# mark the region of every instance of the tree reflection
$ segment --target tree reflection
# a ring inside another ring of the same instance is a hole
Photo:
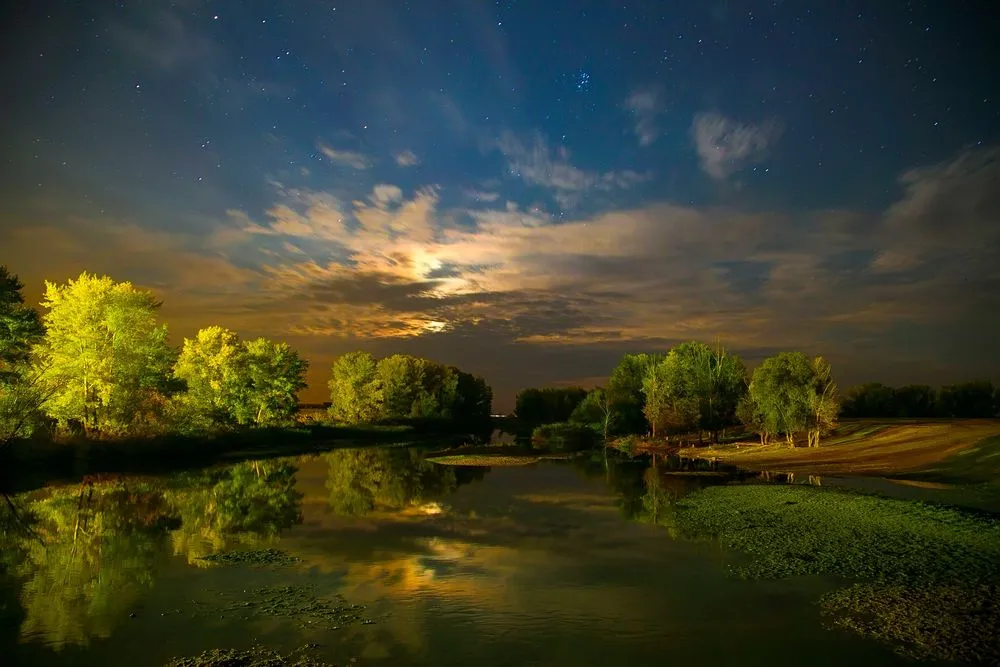
[[[364,516],[377,508],[388,509],[401,509],[432,497],[445,495],[454,491],[459,485],[459,475],[454,467],[433,464],[425,459],[422,453],[414,449],[371,449],[336,450],[325,455],[329,468],[326,485],[331,509],[338,514],[357,517]]]
[[[202,473],[182,479],[182,484],[168,493],[171,505],[180,517],[182,525],[171,534],[174,553],[185,555],[191,563],[202,564],[201,557],[224,550],[233,545],[260,545],[274,542],[281,531],[301,522],[301,493],[295,489],[295,474],[298,469],[285,460],[244,462],[219,470]]]
[[[14,553],[11,571],[23,579],[20,597],[25,616],[21,626],[21,638],[41,637],[55,648],[70,644],[87,644],[92,637],[107,637],[120,619],[127,615],[141,595],[153,582],[154,562],[170,524],[162,491],[148,484],[116,482],[83,483],[79,489],[67,487],[24,503],[30,527],[12,540],[14,544],[4,544],[5,558],[10,546]]]

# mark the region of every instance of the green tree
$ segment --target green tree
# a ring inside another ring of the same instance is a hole
[[[0,388],[8,385],[15,381],[29,358],[33,346],[39,342],[45,333],[38,313],[32,308],[26,305],[22,293],[23,285],[15,274],[11,274],[5,265],[0,265]]]
[[[687,366],[687,359],[682,352],[675,355],[672,349],[670,354],[648,370],[643,383],[643,390],[645,397],[643,410],[645,417],[651,428],[653,437],[658,434],[685,433],[697,429],[700,417],[699,402],[693,369]]]
[[[602,435],[603,441],[606,443],[611,432],[615,425],[617,414],[608,392],[602,388],[598,387],[589,392],[584,399],[573,412],[569,421],[572,423],[585,425],[590,427]]]
[[[586,397],[587,391],[577,386],[567,388],[534,388],[522,390],[515,399],[515,415],[525,429],[547,424],[564,422],[568,420],[576,408]]]
[[[839,411],[839,399],[836,386],[832,379],[830,366],[821,356],[811,360],[802,352],[783,352],[766,359],[754,371],[749,389],[749,398],[756,407],[755,411],[748,413],[756,417],[753,426],[769,434],[784,433],[789,445],[794,445],[795,433],[807,432],[809,446],[818,446],[820,434],[833,426]]]
[[[384,390],[377,365],[372,355],[366,352],[356,351],[340,356],[333,364],[331,379],[329,383],[331,403],[330,414],[333,418],[350,424],[369,423],[379,420],[383,412]]]
[[[661,354],[640,354],[626,354],[610,376],[607,390],[616,414],[616,422],[620,431],[626,433],[644,433],[650,428],[644,414],[646,396],[643,390],[643,384],[650,368],[654,366],[665,357]]]
[[[193,339],[184,339],[183,346],[174,367],[174,374],[186,384],[186,392],[178,398],[185,403],[195,415],[206,417],[210,425],[238,422],[238,415],[250,412],[245,408],[248,371],[248,361],[245,347],[236,333],[219,326],[212,326],[199,331]]]
[[[258,338],[245,343],[247,376],[244,394],[248,414],[240,415],[245,420],[260,426],[277,425],[289,422],[294,418],[298,406],[297,393],[306,386],[305,377],[308,365],[287,343],[274,341],[264,338]]]
[[[811,362],[813,373],[808,390],[808,396],[810,412],[807,426],[808,446],[817,448],[820,444],[820,437],[834,428],[841,408],[837,385],[832,378],[832,367],[822,356],[817,356]]]
[[[896,416],[904,418],[922,418],[933,417],[936,413],[937,393],[933,388],[927,385],[906,385],[895,390]],[[845,406],[844,415],[848,414]]]
[[[136,288],[129,282],[116,283],[110,278],[85,273],[63,285],[47,282],[43,304],[48,310],[43,319],[46,329],[44,340],[39,345],[39,362],[45,381],[52,390],[44,405],[45,412],[63,424],[73,421],[80,422],[88,433],[126,433],[149,426],[162,402],[167,387],[173,352],[167,344],[167,328],[156,321],[160,304],[150,292]]]
[[[941,416],[956,418],[981,418],[992,417],[994,413],[993,399],[994,395],[994,388],[991,381],[986,380],[978,380],[957,384],[944,386],[938,394],[938,409]]]
[[[22,293],[23,285],[16,275],[10,273],[6,266],[0,265],[0,446],[17,438],[29,436],[41,422],[41,406],[44,401],[45,393],[39,385],[39,372],[31,367],[30,358],[33,347],[43,338],[44,330],[37,312],[25,304]]]

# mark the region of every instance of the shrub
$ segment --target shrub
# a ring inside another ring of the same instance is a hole
[[[532,447],[548,449],[556,451],[578,451],[592,447],[596,441],[594,430],[586,426],[562,422],[558,422],[537,427],[532,431]]]

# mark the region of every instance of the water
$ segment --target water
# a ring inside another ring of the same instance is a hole
[[[415,450],[339,450],[325,455],[259,462],[163,477],[114,477],[13,496],[17,514],[4,513],[3,565],[7,572],[0,587],[0,645],[5,665],[155,665],[215,648],[246,648],[256,642],[286,653],[312,643],[309,655],[337,664],[377,665],[614,666],[661,664],[708,665],[782,665],[905,664],[888,649],[844,631],[825,629],[816,601],[837,583],[823,580],[741,581],[727,575],[727,565],[737,558],[709,540],[678,539],[668,525],[670,501],[702,485],[725,481],[722,477],[652,474],[640,464],[604,466],[602,462],[549,462],[492,469],[437,466]],[[203,558],[214,554],[275,549],[300,560],[290,565],[215,564]],[[260,589],[288,586],[303,597],[284,604],[301,612],[301,599],[312,602],[311,612],[274,617],[262,603]],[[355,621],[330,620],[346,605],[364,605]]]

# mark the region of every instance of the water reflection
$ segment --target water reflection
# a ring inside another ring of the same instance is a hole
[[[742,478],[715,465],[662,457],[631,461],[604,455],[514,468],[460,467],[434,464],[417,448],[337,450],[320,456],[248,462],[162,478],[113,478],[19,495],[0,514],[0,566],[16,579],[17,589],[0,585],[0,623],[18,628],[18,640],[0,635],[2,642],[46,643],[53,648],[90,645],[87,651],[64,652],[66,664],[130,664],[126,658],[99,652],[156,637],[159,643],[178,642],[181,635],[199,650],[229,645],[224,638],[275,637],[278,620],[260,624],[228,613],[159,615],[196,599],[199,607],[254,590],[254,586],[315,584],[323,594],[343,594],[352,602],[368,604],[377,624],[342,629],[335,639],[364,660],[386,659],[385,664],[463,664],[478,658],[489,664],[647,664],[671,650],[678,661],[722,665],[731,655],[711,652],[717,627],[725,626],[733,647],[742,647],[753,636],[764,655],[771,637],[809,634],[810,616],[790,617],[785,606],[760,614],[759,591],[731,586],[725,578],[718,551],[703,544],[663,539],[677,533],[677,501],[700,488]],[[265,548],[278,547],[300,560],[286,569],[238,567],[208,571],[203,556],[235,549]],[[332,639],[290,621],[281,628],[298,643]],[[38,664],[52,664],[58,656],[48,651]],[[802,596],[803,610],[815,601]],[[827,641],[814,632],[811,642]]]
[[[235,546],[254,547],[275,543],[280,532],[302,521],[301,508],[302,494],[295,489],[297,468],[286,460],[244,462],[229,467],[180,476],[174,480],[167,494],[172,511],[180,518],[180,526],[170,534],[174,553],[186,556],[190,563],[202,566],[207,564],[203,557]]]
[[[329,494],[329,505],[334,513],[345,516],[362,517],[376,510],[398,510],[419,504],[427,499],[444,496],[453,492],[462,484],[484,476],[486,470],[437,465],[426,460],[424,451],[413,448],[373,449],[336,450],[324,455],[329,468],[326,484]]]

